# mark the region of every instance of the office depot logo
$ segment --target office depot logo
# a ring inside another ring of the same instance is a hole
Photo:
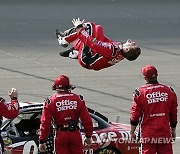
[[[168,93],[164,93],[159,91],[157,92],[155,92],[147,94],[146,96],[148,104],[156,103],[161,102],[166,102],[168,99]]]

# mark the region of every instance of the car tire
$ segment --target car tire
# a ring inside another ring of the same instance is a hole
[[[121,152],[115,148],[110,146],[108,146],[104,148],[100,148],[96,150],[94,154],[103,154],[101,153],[106,154],[121,154]]]

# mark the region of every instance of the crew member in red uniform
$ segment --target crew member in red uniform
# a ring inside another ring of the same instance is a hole
[[[12,119],[16,117],[17,117],[17,116],[19,112],[18,94],[17,90],[14,88],[13,88],[9,91],[8,92],[9,97],[10,95],[11,101],[12,102],[6,102],[1,96],[0,99],[0,125],[1,127],[3,117],[10,119]],[[2,154],[4,151],[4,145],[1,135],[0,137],[0,154]]]
[[[131,125],[131,129],[130,132],[132,139],[135,139],[135,135],[134,132],[139,122],[140,122],[140,128],[141,136],[140,141],[142,142],[141,147],[142,154],[173,154],[172,146],[171,142],[176,136],[177,114],[177,97],[175,91],[170,87],[166,85],[159,83],[157,80],[158,73],[156,68],[151,65],[147,65],[142,68],[142,73],[147,84],[136,89],[133,95],[133,104],[130,111],[131,115],[130,121]]]
[[[113,41],[105,36],[103,32],[103,28],[99,25],[96,25],[92,22],[84,23],[83,24],[84,20],[82,22],[79,18],[77,19],[73,19],[72,22],[74,24],[74,28],[73,28],[67,33],[71,35],[65,35],[62,37],[64,35],[60,35],[60,33],[56,33],[60,45],[65,46],[66,46],[70,43],[73,42],[73,48],[64,52],[60,53],[61,56],[65,56],[66,57],[68,53],[70,58],[72,54],[72,53],[78,51],[78,60],[81,66],[87,69],[91,69],[97,71],[112,66],[125,58],[130,61],[137,59],[141,52],[140,48],[136,45],[136,43],[130,40],[128,40],[124,43],[118,42]]]
[[[41,119],[40,130],[39,143],[40,141],[39,148],[40,152],[45,152],[46,150],[46,145],[45,143],[50,132],[50,129],[52,121],[56,126],[55,143],[55,153],[58,154],[83,154],[83,147],[81,135],[78,126],[79,118],[81,119],[83,127],[84,127],[84,133],[86,134],[86,138],[85,142],[88,144],[91,144],[91,138],[93,130],[93,127],[92,120],[86,107],[85,102],[81,96],[71,92],[72,87],[69,82],[69,78],[68,77],[64,75],[59,75],[54,81],[54,83],[52,87],[53,90],[56,90],[56,93],[50,96],[45,102],[45,104],[43,109]]]

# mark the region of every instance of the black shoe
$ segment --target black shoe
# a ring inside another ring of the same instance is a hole
[[[59,55],[63,57],[69,57],[69,53],[73,51],[73,48],[70,48],[70,49],[60,52]]]
[[[57,29],[55,30],[56,36],[57,38],[62,37],[66,36],[65,35],[65,34]]]

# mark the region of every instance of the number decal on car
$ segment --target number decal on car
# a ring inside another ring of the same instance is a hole
[[[93,154],[93,149],[86,149],[85,151],[84,149],[84,154]]]
[[[31,140],[32,141],[27,141],[24,146],[23,153],[23,154],[27,154],[28,153],[33,152],[33,154],[37,154],[38,152],[38,148],[35,142]],[[33,151],[30,150],[34,149],[33,150]]]

